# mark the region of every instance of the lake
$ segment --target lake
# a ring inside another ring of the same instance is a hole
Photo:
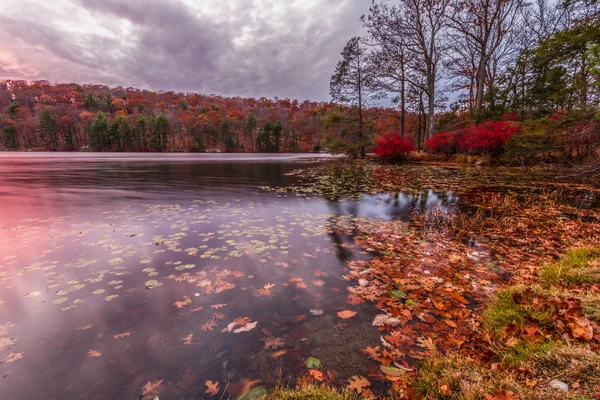
[[[8,153],[0,154],[0,372],[0,399],[122,399],[155,398],[146,385],[159,382],[161,398],[207,398],[205,381],[219,382],[218,397],[239,396],[253,386],[292,382],[311,356],[319,359],[323,366],[345,379],[377,365],[362,354],[362,348],[379,343],[379,333],[370,325],[377,311],[367,304],[354,305],[355,318],[341,318],[336,314],[347,309],[347,261],[369,259],[370,253],[355,246],[352,235],[331,230],[332,219],[407,219],[411,208],[451,207],[459,200],[450,193],[427,192],[409,195],[368,195],[358,201],[351,199],[331,200],[324,196],[270,191],[264,187],[291,188],[300,179],[292,171],[331,162],[332,156],[318,155]]]

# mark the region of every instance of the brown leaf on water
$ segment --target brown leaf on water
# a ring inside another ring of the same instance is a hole
[[[206,380],[205,383],[208,389],[204,392],[205,394],[213,396],[217,395],[219,390],[219,382],[214,382],[210,380]]]
[[[296,316],[295,319],[296,322],[300,322],[306,319],[307,315],[306,314],[303,314]]]
[[[347,319],[352,317],[356,315],[357,313],[354,311],[348,310],[344,310],[337,313],[337,316],[343,319]]]
[[[201,330],[206,332],[207,331],[212,331],[216,325],[216,323],[214,319],[211,319],[201,326]]]
[[[265,339],[264,340],[264,348],[266,349],[273,348],[271,349],[276,349],[284,346],[284,341],[282,338],[270,336]]]
[[[88,353],[88,357],[98,357],[102,356],[102,353],[96,350],[89,350]]]
[[[310,369],[308,372],[314,379],[320,382],[322,382],[325,380],[325,376],[322,371],[321,371],[317,369]]]
[[[8,364],[21,359],[23,358],[24,353],[10,353],[8,356],[1,361],[0,360],[0,365]]]
[[[159,389],[162,384],[164,380],[160,379],[153,382],[149,381],[146,384],[142,389],[142,396],[158,395],[159,393]]]
[[[215,310],[222,308],[228,305],[226,304],[213,304],[215,305],[211,305],[211,308]]]
[[[243,326],[251,322],[251,319],[247,317],[238,317],[234,319],[234,324],[237,326]]]
[[[173,304],[178,308],[183,308],[188,305],[192,303],[192,301],[189,297],[185,296],[183,301],[177,301]]]
[[[10,321],[6,323],[0,325],[0,336],[3,336],[7,335],[9,330],[13,327],[14,327],[14,322]]]
[[[123,338],[130,336],[130,332],[125,332],[123,333],[117,334],[113,336],[114,339],[118,339]]]
[[[190,312],[197,312],[203,310],[203,307],[201,306],[197,306],[199,307],[196,307],[190,310]]]
[[[348,296],[347,303],[353,305],[364,303],[364,300],[359,296],[355,294],[349,294]]]
[[[370,386],[370,382],[365,378],[361,376],[355,376],[351,377],[348,381],[349,382],[348,389],[351,390],[356,390],[359,394],[365,388],[369,387]]]
[[[193,334],[190,334],[186,336],[181,340],[184,345],[191,345],[192,343],[193,338]]]
[[[0,350],[4,350],[4,348],[12,346],[15,342],[15,340],[11,338],[0,338]]]
[[[227,390],[232,397],[236,398],[246,393],[258,384],[262,382],[260,379],[254,380],[249,379],[245,378],[235,383],[230,383]]]
[[[278,351],[277,351],[271,354],[272,357],[277,359],[277,358],[281,357],[289,352],[287,349],[283,349]]]
[[[364,353],[368,355],[371,358],[378,361],[380,357],[380,353],[379,355],[380,350],[380,346],[372,347],[370,346],[362,350],[363,352]]]

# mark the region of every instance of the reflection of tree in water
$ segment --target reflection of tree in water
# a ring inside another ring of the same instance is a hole
[[[385,193],[374,195],[364,195],[357,199],[348,198],[342,200],[328,201],[331,216],[328,220],[329,226],[335,226],[341,218],[345,218],[347,226],[351,229],[352,235],[356,234],[358,227],[355,218],[372,218],[384,221],[399,220],[407,222],[416,214],[421,215],[437,215],[441,213],[448,217],[457,214],[459,198],[451,192],[439,193],[430,190],[425,192],[409,193],[401,192],[393,193]],[[352,242],[353,238],[333,229],[328,232],[336,246],[338,258],[344,263],[356,255],[350,249],[343,246],[343,244]]]

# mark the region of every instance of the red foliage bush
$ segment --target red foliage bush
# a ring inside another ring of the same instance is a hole
[[[504,144],[519,130],[519,126],[515,122],[497,121],[490,121],[474,126],[467,127],[465,131],[465,135],[459,138],[459,151],[476,154],[483,154],[496,156],[502,153]]]
[[[435,135],[431,138],[426,140],[424,144],[425,150],[429,152],[436,153],[442,153],[448,155],[454,154],[458,152],[458,138],[460,134],[452,132],[442,132]]]
[[[379,137],[373,150],[379,157],[390,160],[395,160],[402,159],[407,154],[415,149],[412,143],[403,139],[398,133],[393,135],[386,135]]]

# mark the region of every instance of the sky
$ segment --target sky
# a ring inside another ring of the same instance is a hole
[[[0,79],[48,80],[54,82],[90,83],[158,90],[187,91],[231,96],[329,100],[328,90],[330,78],[344,45],[351,37],[364,34],[359,17],[368,12],[369,0],[0,0]]]

